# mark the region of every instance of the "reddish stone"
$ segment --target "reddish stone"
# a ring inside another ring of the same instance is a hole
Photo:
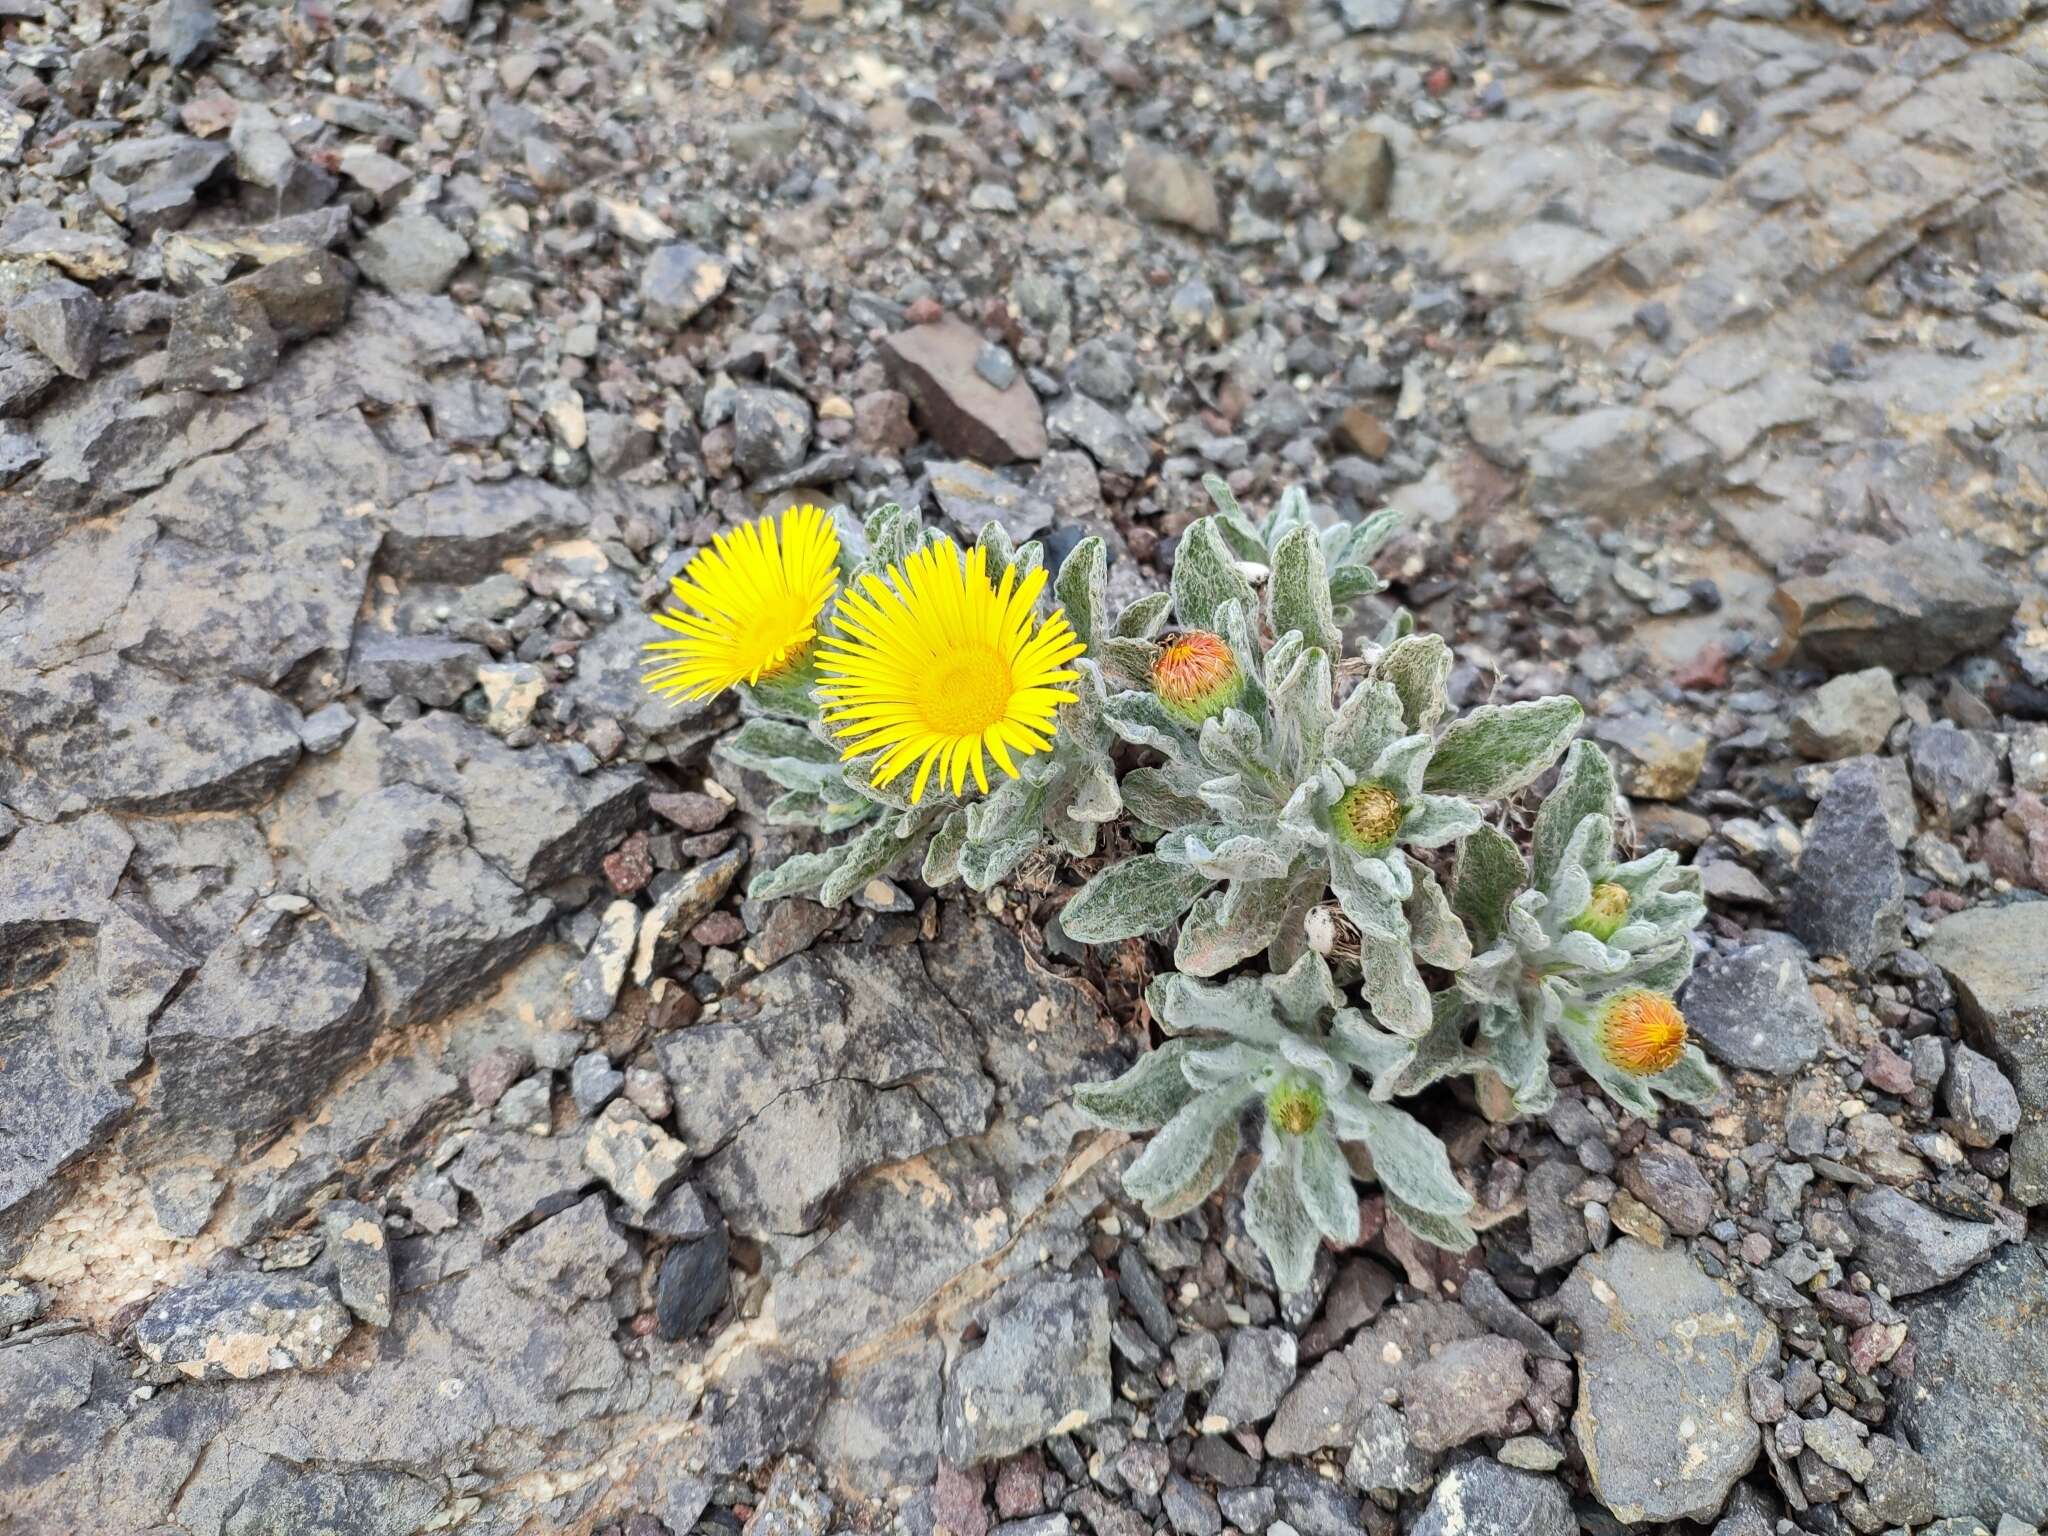
[[[1006,1521],[1039,1514],[1043,1509],[1046,1468],[1042,1455],[1034,1449],[1009,1458],[998,1466],[994,1494],[998,1512]]]
[[[494,1106],[511,1086],[526,1074],[532,1063],[525,1053],[506,1046],[496,1046],[485,1052],[469,1069],[465,1079],[473,1102],[479,1109],[488,1109]]]
[[[615,895],[627,896],[644,889],[652,878],[654,871],[649,835],[644,830],[633,833],[615,850],[602,859],[602,868]]]
[[[1866,1054],[1862,1068],[1865,1079],[1882,1092],[1901,1097],[1911,1093],[1914,1083],[1911,1063],[1881,1042],[1873,1042]]]
[[[910,417],[910,403],[907,396],[897,390],[877,390],[862,394],[853,401],[853,440],[856,447],[867,453],[899,454],[914,446],[918,435]]]
[[[708,948],[736,944],[746,936],[745,926],[736,914],[726,911],[717,911],[708,915],[691,930],[690,937]]]
[[[1454,82],[1453,72],[1446,66],[1440,65],[1432,69],[1425,80],[1425,87],[1431,98],[1440,98],[1450,90]]]
[[[1672,672],[1673,681],[1682,688],[1692,691],[1716,691],[1727,688],[1729,680],[1729,658],[1724,648],[1717,642],[1709,642],[1690,659]]]
[[[687,833],[704,833],[719,827],[728,817],[732,808],[729,803],[709,794],[695,792],[651,793],[648,798],[649,809],[670,823]]]
[[[913,301],[906,308],[904,314],[905,322],[911,325],[927,325],[939,321],[944,315],[944,309],[935,298],[927,296]]]
[[[983,1501],[984,1475],[982,1468],[957,1469],[942,1461],[934,1487],[932,1511],[936,1536],[987,1536],[990,1520]]]
[[[1041,405],[1029,385],[1020,376],[1004,389],[996,389],[976,371],[976,361],[985,343],[980,332],[951,319],[929,324],[916,324],[883,340],[881,353],[892,380],[911,398],[932,437],[950,455],[993,465],[1043,458],[1048,443]]]

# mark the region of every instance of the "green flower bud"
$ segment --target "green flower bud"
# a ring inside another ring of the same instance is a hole
[[[1588,905],[1569,926],[1575,930],[1587,933],[1604,943],[1612,938],[1625,922],[1629,911],[1630,899],[1628,892],[1617,884],[1603,882],[1594,886]]]
[[[1268,1118],[1275,1127],[1284,1133],[1297,1136],[1309,1134],[1320,1123],[1325,1107],[1323,1093],[1313,1082],[1297,1077],[1291,1077],[1283,1080],[1270,1090],[1266,1103]]]
[[[1186,631],[1167,637],[1152,668],[1153,689],[1170,715],[1182,724],[1194,728],[1239,703],[1245,692],[1245,679],[1228,644],[1220,636],[1206,631]]]
[[[1396,793],[1383,784],[1366,783],[1351,787],[1336,803],[1333,813],[1337,834],[1341,840],[1363,853],[1377,854],[1393,846],[1403,818],[1403,809]]]

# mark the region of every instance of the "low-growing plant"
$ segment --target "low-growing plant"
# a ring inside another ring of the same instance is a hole
[[[1465,1248],[1471,1202],[1435,1135],[1390,1102],[1450,1076],[1476,1077],[1490,1112],[1537,1113],[1552,1103],[1551,1037],[1620,1104],[1653,1116],[1658,1095],[1699,1102],[1720,1087],[1670,998],[1692,966],[1691,930],[1705,913],[1697,876],[1665,851],[1623,861],[1616,848],[1620,799],[1605,755],[1576,736],[1582,707],[1567,696],[1452,708],[1450,647],[1397,610],[1346,651],[1361,600],[1384,590],[1370,563],[1398,527],[1391,513],[1321,527],[1300,490],[1258,524],[1211,478],[1216,511],[1186,528],[1168,586],[1109,614],[1104,543],[1081,539],[1049,582],[1040,544],[1014,544],[994,523],[966,550],[894,504],[853,525],[810,507],[723,538],[684,572],[652,682],[692,696],[737,687],[749,716],[718,750],[779,786],[766,818],[839,838],[754,876],[755,898],[810,892],[829,905],[913,864],[928,884],[989,889],[1044,853],[1088,875],[1056,918],[1069,940],[1098,945],[1154,937],[1173,943],[1175,971],[1155,977],[1144,996],[1166,1039],[1115,1082],[1077,1090],[1076,1107],[1103,1126],[1154,1136],[1125,1172],[1126,1189],[1157,1217],[1206,1200],[1237,1162],[1256,1106],[1260,1160],[1244,1190],[1245,1224],[1285,1289],[1305,1285],[1318,1243],[1358,1240],[1354,1163],[1370,1165],[1391,1214],[1428,1242]],[[1525,855],[1516,834],[1521,796],[1563,758],[1555,786],[1535,810]]]

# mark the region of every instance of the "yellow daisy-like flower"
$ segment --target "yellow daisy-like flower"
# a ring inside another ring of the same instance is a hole
[[[1654,992],[1638,989],[1612,997],[1604,1006],[1599,1017],[1601,1048],[1610,1064],[1637,1076],[1657,1075],[1678,1063],[1689,1035],[1683,1015],[1670,998]]]
[[[987,791],[984,750],[1008,776],[1017,777],[1015,759],[1050,749],[1058,706],[1077,697],[1060,686],[1079,677],[1065,665],[1085,650],[1061,611],[1039,624],[1033,608],[1047,578],[1042,568],[1019,582],[1013,565],[992,583],[981,547],[964,553],[948,539],[928,544],[888,571],[887,583],[871,575],[842,595],[834,617],[837,632],[821,641],[819,656],[824,717],[844,745],[847,759],[875,751],[873,782],[886,785],[912,764],[918,765],[910,800],[917,804],[935,767],[957,794],[971,771],[978,788]]]
[[[649,642],[645,649],[673,658],[651,663],[644,680],[656,693],[682,700],[701,700],[742,682],[754,684],[799,666],[818,633],[818,621],[835,588],[840,545],[828,513],[809,504],[787,510],[778,521],[767,517],[714,537],[713,546],[697,554],[671,584],[677,602],[653,618],[682,638]]]

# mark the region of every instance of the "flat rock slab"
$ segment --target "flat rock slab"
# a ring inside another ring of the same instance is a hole
[[[1687,1024],[1707,1053],[1728,1066],[1787,1077],[1817,1058],[1826,1041],[1825,1023],[1805,978],[1806,952],[1798,941],[1785,934],[1765,933],[1727,954],[1716,954],[1705,960],[1684,988],[1681,1001]]]
[[[1934,1466],[1938,1510],[1945,1516],[1975,1517],[1995,1526],[2005,1513],[2033,1523],[2048,1516],[2048,1361],[2048,1260],[2037,1243],[2020,1243],[1997,1254],[1953,1287],[1917,1300],[1905,1310],[1918,1356],[1914,1376],[1897,1400],[1898,1429]]]
[[[159,1295],[135,1325],[136,1343],[146,1357],[199,1380],[249,1379],[276,1371],[320,1366],[334,1355],[353,1327],[353,1318],[327,1289],[284,1274],[232,1273],[205,1278]]]
[[[1017,1454],[1051,1435],[1070,1433],[1108,1415],[1111,1407],[1108,1296],[1100,1280],[1052,1276],[1022,1278],[1001,1297],[981,1348],[956,1360],[949,1374],[941,1414],[941,1443],[947,1461],[962,1467]]]
[[[1712,1522],[1735,1483],[1754,1466],[1762,1441],[1748,1411],[1745,1383],[1753,1372],[1775,1366],[1780,1356],[1777,1330],[1752,1303],[1700,1271],[1683,1248],[1651,1249],[1630,1239],[1581,1260],[1559,1293],[1560,1309],[1578,1327],[1579,1398],[1572,1423],[1597,1497],[1623,1522],[1688,1520]]]
[[[2030,902],[1995,908],[1981,907],[1942,919],[1922,953],[1945,971],[1955,989],[1964,1019],[1984,1050],[2010,1073],[2020,1101],[2021,1122],[2011,1144],[2010,1194],[2023,1205],[2048,1204],[2048,902]]]
[[[1971,544],[1955,539],[1925,534],[1877,554],[1849,556],[1820,575],[1785,582],[1773,600],[1785,625],[1786,649],[1837,673],[1881,665],[1900,675],[1929,674],[1959,656],[1995,643],[2018,607],[2018,594],[2010,583],[1984,565]]]
[[[949,318],[892,334],[882,344],[882,356],[893,380],[910,396],[933,438],[950,454],[992,465],[1043,458],[1048,444],[1042,409],[1029,384],[1020,378],[998,390],[975,369],[985,341],[974,329]]]

